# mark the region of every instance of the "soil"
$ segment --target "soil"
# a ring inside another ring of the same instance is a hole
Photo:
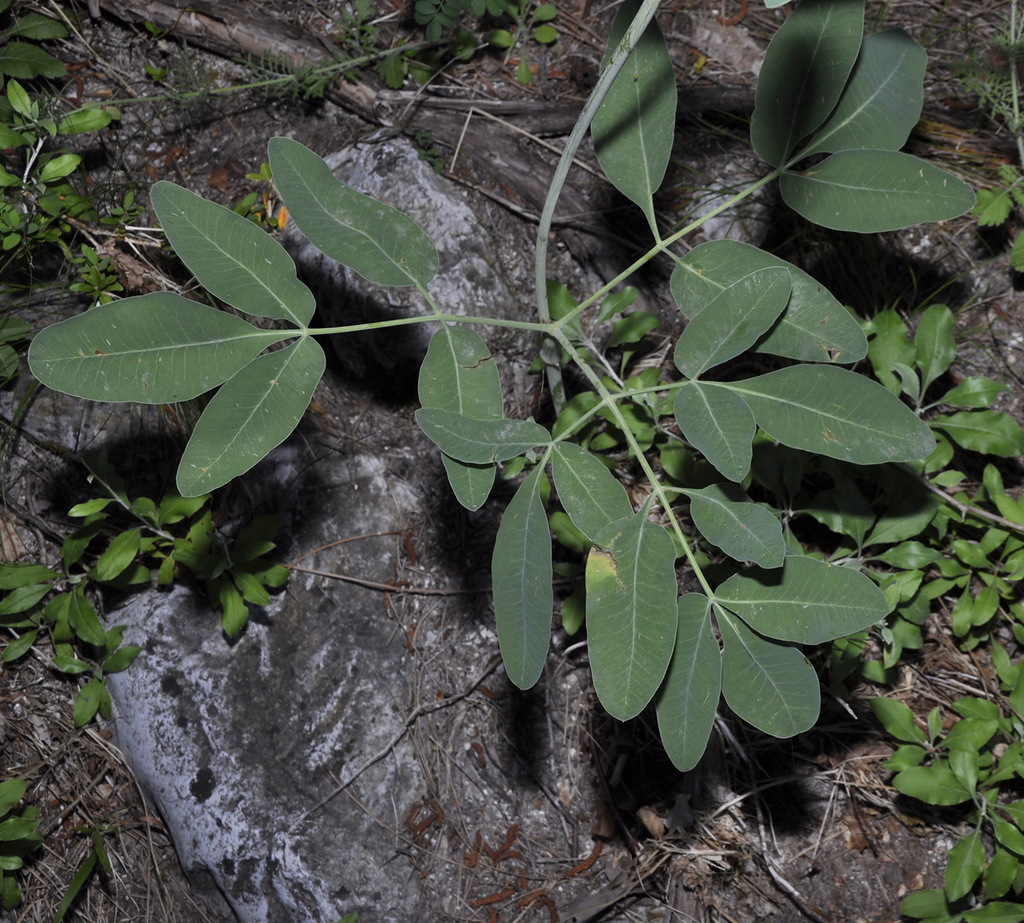
[[[502,904],[501,919],[715,921],[802,920],[882,923],[896,918],[899,899],[910,890],[940,886],[946,851],[961,831],[945,817],[927,815],[895,796],[883,765],[890,751],[865,707],[876,689],[857,687],[848,702],[827,698],[818,728],[792,741],[767,740],[736,722],[722,721],[702,770],[681,778],[668,764],[645,717],[621,726],[600,713],[581,665],[568,656],[560,676],[572,712],[558,717],[558,733],[575,736],[573,772],[604,793],[598,804],[577,805],[571,790],[553,794],[563,807],[592,818],[593,840],[583,838],[569,870],[588,885],[570,901],[557,890]],[[261,40],[271,53],[275,26],[298,56],[335,48],[351,9],[339,0],[282,0],[244,4],[253,22],[249,64],[239,64],[183,20],[161,26],[168,4],[102,2],[102,16],[92,19],[84,2],[72,4],[77,33],[60,47],[80,99],[152,98],[122,106],[125,117],[84,152],[100,204],[120,204],[126,191],[168,178],[232,207],[261,186],[245,176],[259,170],[269,137],[285,133],[326,154],[378,131],[407,131],[450,177],[502,203],[524,223],[536,216],[557,147],[594,77],[611,11],[587,0],[558,9],[559,40],[550,48],[523,43],[536,77],[528,87],[515,81],[515,62],[485,51],[446,66],[425,91],[409,82],[400,94],[386,89],[370,70],[330,89],[326,99],[288,98],[256,90],[174,101],[167,92],[224,88],[252,78]],[[48,921],[100,832],[113,865],[110,874],[93,873],[66,919],[91,922],[221,920],[221,910],[201,905],[176,861],[173,845],[103,728],[75,729],[71,716],[74,688],[50,670],[42,647],[0,672],[0,718],[5,775],[29,778],[49,838],[20,878],[26,901],[9,920]],[[946,300],[960,314],[962,374],[988,374],[1011,385],[1002,408],[1024,418],[1024,344],[1020,332],[1019,299],[1001,238],[983,240],[969,219],[868,241],[772,225],[773,238],[792,237],[805,265],[864,316],[893,305],[909,311],[926,300]],[[680,157],[660,202],[667,224],[747,167],[740,154],[756,60],[785,14],[746,0],[682,0],[660,14],[690,109],[680,127]],[[1004,128],[986,118],[958,80],[956,66],[970,55],[988,55],[1006,3],[980,0],[970,7],[931,0],[870,1],[868,29],[902,25],[931,53],[924,120],[912,140],[912,151],[981,184],[993,163],[1015,158],[1015,146]],[[964,694],[998,697],[1000,687],[990,662],[961,652],[950,639],[947,613],[937,611],[919,657],[906,663],[897,689],[889,691],[923,714]],[[601,268],[631,239],[625,212],[592,213],[606,195],[591,173],[574,173],[561,240]],[[441,897],[461,888],[444,876],[467,876],[478,895],[500,894],[511,882],[497,862],[472,876],[463,862],[453,874],[419,815],[409,815],[401,860]],[[175,283],[175,270],[141,226],[121,242],[94,231],[97,247],[115,259],[127,290],[138,292]],[[51,560],[65,524],[51,512],[11,507],[0,521],[8,559]],[[429,775],[450,773],[445,725],[422,721],[416,725],[417,753]],[[19,446],[4,470],[9,493],[30,468],[39,479],[59,469],[48,449]],[[380,0],[377,27],[385,44],[419,39],[403,7]],[[495,904],[479,900],[435,919],[493,920]],[[507,149],[510,131],[520,160],[497,171],[488,150]],[[67,296],[44,292],[47,309],[59,316],[76,308]],[[465,145],[455,156],[468,98],[477,104]],[[495,706],[487,733],[501,736],[512,717]],[[480,751],[508,752],[483,738]],[[455,111],[437,104],[444,98],[461,100]],[[217,23],[216,4],[199,3]]]

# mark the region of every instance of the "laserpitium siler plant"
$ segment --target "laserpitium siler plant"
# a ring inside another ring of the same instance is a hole
[[[935,446],[928,426],[884,387],[839,365],[863,358],[867,343],[858,323],[830,293],[798,268],[755,247],[730,240],[710,241],[680,256],[673,247],[701,222],[662,236],[652,200],[664,177],[675,133],[676,90],[667,46],[654,20],[656,0],[618,15],[600,80],[565,148],[537,234],[537,321],[499,320],[445,312],[429,292],[439,259],[429,237],[405,215],[342,184],[315,153],[284,137],[269,142],[269,163],[282,200],[299,229],[324,253],[381,286],[416,286],[427,309],[422,316],[374,324],[311,329],[315,301],[283,248],[254,224],[167,181],[154,185],[151,200],[171,245],[211,295],[240,310],[285,324],[266,331],[232,314],[165,292],[126,298],[49,327],[37,335],[28,354],[33,372],[47,385],[90,400],[160,403],[191,399],[219,386],[198,422],[177,471],[182,495],[204,493],[242,474],[280,443],[297,425],[326,366],[315,336],[419,322],[441,322],[421,367],[419,425],[440,449],[451,486],[462,505],[474,510],[486,502],[499,466],[526,474],[502,518],[494,549],[493,594],[501,652],[510,679],[524,689],[538,681],[546,658],[554,608],[551,517],[588,552],[579,584],[595,689],[606,711],[625,721],[654,701],[664,746],[679,768],[692,768],[705,749],[721,694],[735,713],[769,734],[785,738],[811,727],[819,710],[818,678],[800,649],[865,629],[884,620],[890,608],[875,582],[855,566],[833,566],[804,553],[774,511],[748,498],[753,448],[779,444],[860,465],[919,461]],[[870,233],[959,216],[974,204],[971,189],[949,174],[899,150],[920,116],[925,53],[899,29],[863,37],[864,0],[804,0],[776,33],[761,71],[750,138],[768,172],[717,213],[777,179],[784,201],[808,220],[828,228]],[[551,215],[570,161],[589,129],[604,173],[645,214],[653,241],[647,253],[608,285],[579,303],[546,279],[546,246]],[[671,291],[688,323],[675,345],[673,378],[615,367],[595,344],[598,325],[617,316],[630,300],[614,290],[637,268],[662,253],[675,260]],[[552,428],[506,416],[497,368],[475,326],[501,324],[539,335],[558,417]],[[615,457],[649,484],[649,498],[636,510],[603,450],[616,443],[626,450]],[[741,379],[722,369],[746,351],[780,357],[777,370]],[[565,400],[561,370],[576,365],[591,389]],[[680,572],[696,590],[679,596]]]

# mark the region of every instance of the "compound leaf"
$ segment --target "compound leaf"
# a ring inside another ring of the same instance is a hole
[[[195,428],[178,467],[176,482],[179,493],[186,498],[212,491],[247,471],[284,440],[297,426],[325,369],[326,358],[322,348],[311,337],[300,337],[296,342],[255,359],[224,384],[206,407]]]
[[[598,535],[613,522],[633,515],[633,509],[624,487],[595,455],[574,444],[559,442],[552,449],[552,474],[561,504],[575,526],[591,541],[596,541]]]
[[[800,555],[787,557],[782,567],[769,570],[753,568],[728,578],[715,592],[715,600],[738,616],[759,634],[771,638],[803,644],[818,644],[863,630],[885,618],[889,610],[885,597],[872,580],[855,569],[826,563]]]
[[[715,605],[715,611],[724,646],[722,662],[722,691],[728,705],[737,715],[755,727],[775,737],[788,738],[809,729],[818,717],[820,698],[817,675],[807,659],[795,648],[768,640],[755,633],[739,619]]]
[[[787,161],[801,140],[819,127],[836,105],[858,56],[864,25],[864,0],[804,0],[778,31],[768,46],[759,77],[751,126],[751,141],[759,156],[772,166],[779,167]]]
[[[530,688],[536,683],[542,671],[548,648],[553,607],[551,540],[541,490],[543,467],[538,465],[521,485],[503,515],[495,541],[492,563],[493,596],[500,651],[508,677],[520,688]]]
[[[752,346],[768,329],[786,308],[792,289],[789,273],[782,267],[768,267],[756,271],[730,284],[690,321],[676,342],[674,360],[677,367],[688,378],[697,378],[705,371],[733,358]]]
[[[962,215],[974,205],[974,193],[968,185],[952,175],[914,156],[897,151],[877,150],[855,150],[836,153],[803,172],[786,172],[780,178],[780,191],[787,204],[809,221],[834,230],[868,233],[896,230],[921,223],[942,221]]]
[[[298,280],[294,262],[281,245],[257,225],[233,211],[199,196],[170,182],[162,181],[151,187],[151,200],[167,238],[174,250],[202,285],[214,296],[246,313],[267,317],[290,320],[299,327],[309,324],[315,309],[315,299],[308,287]]]
[[[722,659],[721,650],[715,637],[709,612],[710,600],[701,594],[688,594],[677,600],[678,625],[674,650],[665,680],[656,698],[655,706],[659,732],[666,752],[676,768],[683,773],[694,768],[705,751],[717,710],[722,685]]]
[[[653,211],[653,194],[660,187],[668,165],[674,136],[677,95],[673,67],[664,38],[656,21],[652,20],[637,42],[595,116],[591,128],[596,153],[603,171],[615,187],[644,211],[652,227],[656,226]],[[623,4],[613,24],[604,64],[620,42],[640,6],[635,1]]]
[[[47,386],[84,399],[113,402],[129,401],[157,404],[193,399],[232,377],[271,342],[285,338],[288,332],[260,330],[242,319],[169,292],[156,292],[103,305],[43,329],[34,338],[27,353],[33,374]]]
[[[419,372],[418,389],[422,406],[443,409],[480,419],[500,419],[503,414],[503,396],[497,368],[484,342],[476,332],[468,327],[445,324],[433,335]],[[496,471],[494,464],[472,465],[441,455],[449,482],[459,502],[467,509],[476,510],[487,500],[494,482]]]
[[[665,675],[672,652],[678,617],[676,603],[675,544],[664,528],[648,522],[642,513],[611,524],[599,538],[601,547],[591,548],[586,565],[586,619],[593,681],[599,700],[609,713],[620,720],[626,720],[639,714],[655,694]]]
[[[927,425],[881,385],[849,370],[827,365],[801,365],[782,369],[736,383],[716,383],[714,387],[727,387],[743,397],[761,428],[775,439],[789,446],[858,464],[878,464],[893,461],[909,461],[927,456],[934,447],[934,439]]]
[[[695,526],[709,541],[738,561],[751,561],[765,568],[779,568],[785,557],[785,545],[781,523],[771,511],[752,502],[736,483],[712,484],[704,489],[685,491],[691,500],[690,514]]]
[[[418,424],[425,434],[446,454],[460,461],[475,464],[489,464],[510,459],[536,446],[549,444],[552,438],[545,428],[530,420],[498,419],[479,420],[456,412],[435,408],[421,408],[415,415]]]
[[[842,306],[823,285],[795,266],[754,246],[737,241],[723,239],[706,242],[695,248],[677,263],[671,278],[671,289],[676,302],[687,317],[694,318],[721,292],[749,273],[771,267],[784,267],[790,274],[792,292],[788,304],[778,321],[754,347],[756,351],[806,361],[829,362],[835,361],[852,362],[864,357],[867,349],[866,336],[853,315]]]
[[[674,414],[684,438],[695,448],[724,476],[735,482],[741,481],[749,472],[752,455],[751,444],[757,429],[753,414],[741,395],[715,386],[690,381],[678,392],[674,404]]]
[[[925,50],[901,29],[891,29],[865,37],[849,80],[835,109],[807,147],[800,151],[800,156],[856,149],[898,150],[904,145],[920,117],[923,103],[923,82],[927,59]]]
[[[352,269],[370,282],[392,286],[424,285],[432,279],[438,268],[437,251],[425,232],[408,216],[353,189],[334,177],[326,163],[316,154],[297,141],[277,136],[269,141],[268,149],[273,178],[292,219],[305,236],[326,255]]]

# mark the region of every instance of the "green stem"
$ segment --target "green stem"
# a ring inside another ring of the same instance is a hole
[[[780,176],[785,172],[785,168],[776,168],[759,180],[702,216],[696,219],[658,243],[591,296],[579,303],[577,307],[555,322],[556,326],[563,328],[587,309],[655,257],[669,249],[674,243],[697,229],[710,219],[731,208]]]
[[[698,562],[692,549],[671,506],[671,499],[632,433],[626,420],[619,409],[616,398],[607,388],[600,378],[578,352],[567,336],[557,326],[552,328],[552,335],[566,351],[590,381],[596,391],[602,399],[602,406],[607,406],[614,417],[637,461],[651,485],[653,494],[664,511],[689,564],[709,599],[714,599],[714,593]]]
[[[541,214],[536,238],[535,259],[535,282],[538,317],[545,322],[552,320],[547,295],[547,269],[548,241],[558,200],[567,179],[570,168],[591,124],[613,83],[642,34],[656,14],[660,0],[644,0],[643,4],[607,63],[598,83],[588,99],[567,141],[555,170]],[[549,387],[557,409],[564,401],[564,390],[558,358],[542,344],[541,355],[546,367]]]
[[[537,332],[547,332],[551,330],[550,324],[468,315],[449,314],[435,310],[435,313],[387,320],[331,327],[267,331],[272,335],[276,334],[282,339],[300,335],[333,335],[428,323],[442,322],[474,324],[519,329]]]

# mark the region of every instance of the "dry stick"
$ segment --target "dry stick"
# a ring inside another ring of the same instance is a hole
[[[298,818],[287,831],[290,835],[302,823],[328,803],[338,794],[347,788],[366,771],[390,753],[410,728],[420,717],[462,701],[474,692],[479,685],[490,675],[502,661],[496,657],[472,684],[462,692],[435,702],[419,706],[410,713],[403,723],[401,728],[395,733],[385,746],[364,762],[361,767],[339,784],[337,788]]]
[[[963,516],[972,514],[1018,533],[1024,531],[1024,524],[1016,523],[997,514],[991,513],[977,506],[956,499],[947,492],[906,466],[900,465],[905,470],[910,471],[926,488],[935,494],[959,512]]]
[[[364,587],[398,595],[454,596],[459,595],[485,594],[491,592],[491,586],[477,588],[435,588],[407,586],[376,582],[366,579],[344,574],[316,569],[296,566],[288,566],[289,570],[335,579]]]

